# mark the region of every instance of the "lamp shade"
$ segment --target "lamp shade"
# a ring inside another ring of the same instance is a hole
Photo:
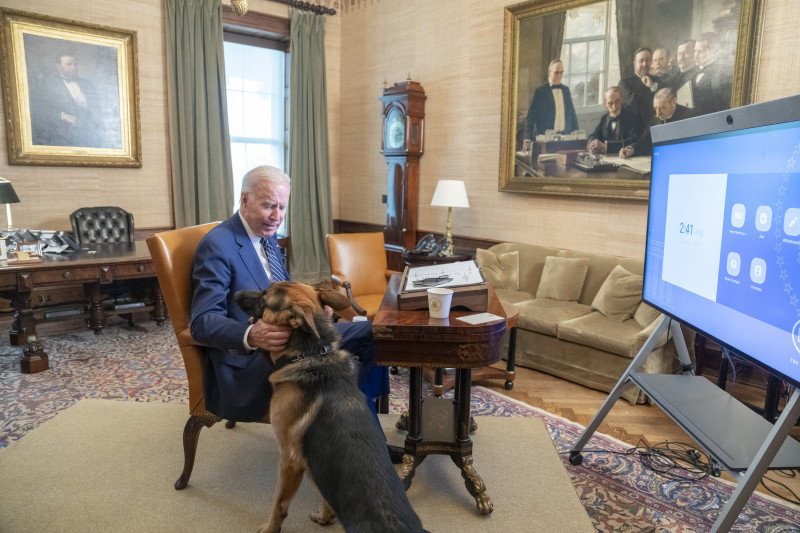
[[[457,207],[463,207],[468,208],[469,204],[464,181],[460,180],[439,180],[430,206]]]
[[[0,204],[20,203],[20,201],[10,181],[0,178]]]

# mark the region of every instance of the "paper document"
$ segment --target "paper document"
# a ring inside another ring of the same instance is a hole
[[[472,285],[485,284],[485,280],[475,260],[409,268],[404,286],[400,288],[402,292],[417,291],[424,291],[432,287],[456,287]]]
[[[457,319],[468,323],[474,325],[502,320],[504,318],[487,312],[484,313],[482,313],[461,317],[457,317]]]
[[[638,156],[625,159],[619,157],[609,156],[603,156],[603,163],[613,163],[618,165],[627,167],[643,174],[649,174],[651,171],[651,156]]]

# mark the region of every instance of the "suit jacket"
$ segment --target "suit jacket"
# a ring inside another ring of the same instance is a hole
[[[248,352],[243,343],[245,333],[249,325],[249,316],[234,300],[233,295],[239,290],[265,290],[271,283],[237,212],[212,230],[201,240],[196,251],[193,264],[194,291],[192,305],[191,335],[197,341],[207,346],[203,379],[206,407],[209,411],[223,418],[239,421],[259,421],[267,412],[271,395],[271,387],[268,381],[270,370],[265,356]],[[270,244],[277,247],[277,237],[269,237]]]
[[[609,113],[604,114],[596,128],[588,137],[588,141],[597,140],[607,143],[607,153],[616,155],[620,151],[622,147],[631,145],[644,135],[645,129],[639,115],[631,108],[623,104],[619,114],[616,118],[617,125],[616,129],[611,129],[612,119]]]
[[[99,118],[101,114],[99,95],[92,83],[83,77],[72,80],[78,85],[86,100],[88,107],[81,107],[73,98],[60,76],[46,76],[36,81],[31,90],[31,118],[32,140],[34,144],[54,146],[73,146],[101,148],[113,148],[119,146],[106,146],[101,144],[103,131]],[[73,125],[62,119],[62,112],[76,117],[77,124]]]
[[[695,114],[692,110],[681,105],[677,104],[672,116],[665,121],[661,121],[657,116],[653,116],[650,122],[650,126],[660,125],[661,124],[674,122],[695,116]],[[634,151],[634,155],[649,155],[650,150],[652,145],[652,141],[649,127],[648,127],[644,136],[638,141],[632,145]]]
[[[544,134],[546,130],[553,129],[556,117],[555,100],[549,83],[546,83],[536,89],[526,116],[524,139],[534,140],[536,135]],[[578,118],[574,108],[569,88],[565,85],[561,85],[564,102],[565,124],[564,133],[570,133],[579,128]]]
[[[695,110],[697,114],[705,114],[730,108],[731,86],[732,82],[730,73],[726,73],[718,61],[715,61],[703,68],[698,67],[697,71],[692,79]]]
[[[266,357],[260,353],[248,352],[243,343],[250,317],[234,300],[233,295],[239,290],[265,290],[271,283],[237,212],[230,218],[212,229],[199,243],[193,262],[194,293],[192,302],[191,335],[197,341],[207,346],[203,375],[203,385],[206,409],[222,418],[244,422],[261,420],[268,410],[272,391],[268,378],[271,372]],[[368,407],[374,412],[375,406],[371,399],[389,393],[388,367],[376,365],[371,322],[344,322],[334,324],[341,338],[339,346],[357,357],[359,387],[367,398]],[[268,239],[277,250],[277,239],[274,235]],[[284,278],[289,279],[289,273],[280,265]]]
[[[624,103],[634,109],[642,118],[645,124],[649,123],[650,118],[654,115],[653,102],[654,91],[642,83],[641,79],[634,74],[620,80],[619,85],[622,95]],[[663,80],[657,76],[650,76],[651,80],[657,85],[657,90],[665,86]]]

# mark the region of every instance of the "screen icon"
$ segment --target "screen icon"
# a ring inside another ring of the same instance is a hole
[[[729,275],[734,276],[738,276],[740,271],[740,267],[741,259],[738,253],[734,252],[729,252],[727,259],[727,271]]]
[[[764,283],[766,276],[766,264],[764,260],[760,258],[754,258],[751,262],[750,273],[750,277],[753,282],[760,284]]]
[[[733,227],[739,228],[743,227],[745,222],[745,218],[746,210],[744,204],[735,204],[732,209],[731,218],[731,223]]]
[[[772,212],[770,207],[766,206],[759,206],[756,212],[756,222],[755,220],[756,229],[763,232],[768,231],[771,225],[772,217]]]
[[[784,218],[784,232],[789,236],[800,236],[800,209],[796,208],[790,208],[786,210]]]

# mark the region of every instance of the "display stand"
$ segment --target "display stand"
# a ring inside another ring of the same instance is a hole
[[[719,514],[711,532],[728,532],[768,468],[792,468],[800,466],[800,442],[787,438],[800,414],[800,388],[795,388],[781,415],[773,425],[705,378],[694,375],[690,358],[679,323],[663,315],[657,326],[610,393],[570,452],[570,461],[574,466],[582,463],[581,451],[621,395],[624,385],[630,380],[645,393],[717,462],[737,479],[737,487]],[[656,343],[668,329],[672,334],[678,356],[685,370],[681,375],[639,373]]]

